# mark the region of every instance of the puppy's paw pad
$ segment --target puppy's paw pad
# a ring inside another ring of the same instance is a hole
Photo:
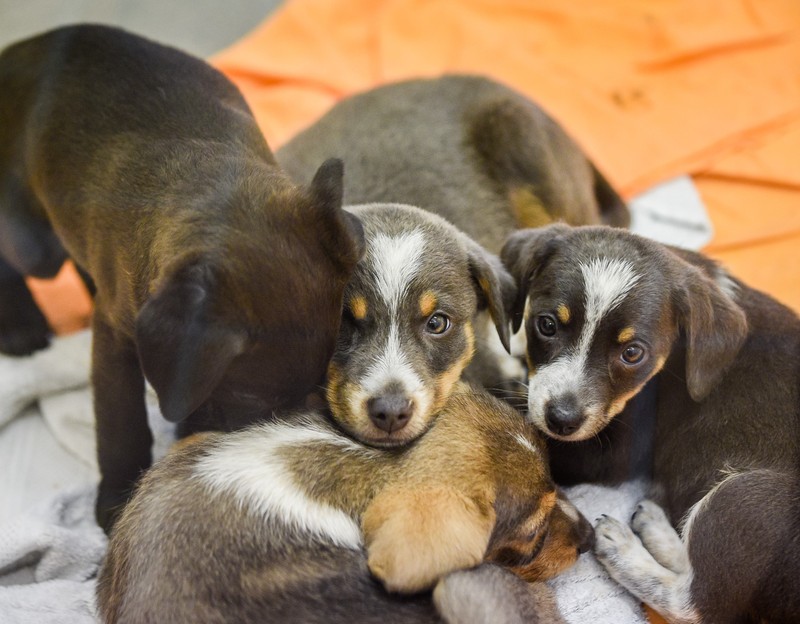
[[[635,545],[638,540],[629,527],[615,518],[604,515],[597,519],[595,527],[595,542],[594,553],[601,559],[607,559],[614,558],[630,550]]]
[[[638,505],[632,516],[631,523],[631,527],[635,533],[640,534],[649,530],[657,530],[672,529],[671,525],[663,509],[651,500],[643,500]]]

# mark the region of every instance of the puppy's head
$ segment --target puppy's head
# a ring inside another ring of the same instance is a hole
[[[491,492],[494,524],[485,555],[485,560],[505,566],[527,581],[539,581],[551,578],[574,564],[580,554],[590,549],[594,536],[592,526],[553,483],[549,470],[547,449],[542,435],[508,405],[492,397],[470,393],[457,396],[460,400],[470,402],[470,416],[462,416],[462,420],[470,421],[468,426],[480,429],[486,450],[486,463],[474,481],[474,487],[482,485],[484,490]],[[458,437],[458,432],[450,432],[450,439]]]
[[[527,358],[529,370],[529,418],[546,434],[561,440],[586,440],[605,427],[664,365],[679,337],[684,338],[687,391],[695,401],[702,401],[718,383],[738,353],[747,331],[745,315],[730,295],[732,280],[714,264],[696,254],[674,250],[624,231],[601,227],[571,228],[560,225],[514,233],[505,244],[502,256],[518,283],[519,293],[514,312],[514,329],[524,323],[527,339]]]
[[[339,341],[328,370],[327,396],[334,418],[349,434],[371,445],[392,446],[407,443],[424,432],[472,357],[474,345],[473,318],[479,309],[488,308],[503,342],[508,343],[508,312],[516,294],[513,281],[497,259],[443,219],[411,206],[377,204],[352,208],[364,226],[368,249],[347,287],[344,300],[344,317]]]
[[[333,160],[323,163],[308,190],[296,187],[277,171],[272,179],[245,176],[232,192],[225,191],[217,220],[200,226],[176,227],[176,239],[160,242],[184,251],[169,266],[160,267],[149,297],[136,319],[136,341],[143,371],[157,392],[164,417],[176,422],[188,416],[212,395],[223,404],[234,405],[245,421],[282,405],[295,403],[324,381],[325,369],[338,337],[344,288],[364,249],[363,231],[357,219],[342,209],[342,162]],[[185,230],[193,233],[190,239],[181,239]]]

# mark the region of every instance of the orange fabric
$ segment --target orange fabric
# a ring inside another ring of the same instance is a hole
[[[92,302],[72,262],[66,262],[54,280],[42,280],[28,277],[27,282],[39,306],[48,319],[51,326],[56,334],[67,334],[88,326],[92,307]]]

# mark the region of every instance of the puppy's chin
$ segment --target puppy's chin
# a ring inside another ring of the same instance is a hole
[[[388,433],[374,426],[366,415],[360,419],[352,419],[345,415],[340,416],[334,411],[333,416],[338,425],[351,437],[368,446],[387,449],[401,447],[414,442],[430,428],[432,419],[425,420],[416,416],[402,429]]]
[[[543,411],[535,413],[529,409],[526,420],[535,426],[539,431],[543,433],[548,437],[556,440],[568,442],[578,442],[587,440],[595,436],[607,426],[616,414],[614,413],[603,413],[587,416],[584,421],[578,429],[572,433],[567,435],[561,435],[551,430],[546,423],[545,416]]]

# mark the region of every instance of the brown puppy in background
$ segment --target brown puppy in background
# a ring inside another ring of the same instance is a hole
[[[800,622],[800,594],[797,590],[800,558],[800,320],[795,312],[736,279],[708,258],[610,228],[553,226],[512,234],[501,255],[521,287],[515,318],[527,328],[529,373],[529,420],[551,437],[550,456],[554,477],[561,485],[589,481],[615,482],[636,476],[650,479],[652,501],[641,502],[629,527],[608,516],[598,522],[596,554],[618,581],[673,623]]]
[[[108,530],[140,472],[150,465],[152,436],[147,424],[144,396],[145,377],[155,389],[165,418],[182,423],[184,432],[207,428],[234,429],[269,414],[273,408],[296,404],[321,381],[338,335],[344,286],[364,247],[360,223],[342,209],[342,163],[326,161],[305,190],[282,174],[239,91],[221,74],[199,59],[116,29],[98,26],[78,26],[60,29],[13,45],[0,58],[0,346],[18,354],[46,345],[46,326],[23,282],[23,275],[51,277],[69,254],[96,284],[92,373],[101,479],[97,505],[97,521]]]
[[[480,563],[498,563],[527,581],[545,580],[571,565],[591,543],[591,526],[554,490],[541,437],[512,408],[490,396],[458,386],[425,436],[401,449],[382,450],[364,446],[341,434],[321,413],[301,413],[229,434],[199,434],[179,445],[145,476],[114,530],[98,585],[99,609],[105,622],[165,621],[218,622],[423,622],[454,621],[469,606],[471,620],[479,622],[560,622],[549,600],[542,603],[546,587],[528,588],[509,572]],[[477,566],[475,570],[450,576],[453,572]]]
[[[348,177],[344,203],[395,202],[415,205],[445,218],[487,250],[498,255],[507,236],[515,229],[545,225],[557,220],[573,224],[604,224],[626,227],[630,219],[627,206],[572,139],[541,108],[520,93],[485,77],[453,75],[434,79],[411,80],[384,86],[345,99],[275,153],[278,161],[290,175],[305,183],[312,178],[317,161],[332,155],[344,159]],[[523,380],[526,374],[519,358],[509,358],[485,314],[476,323],[476,354],[467,371],[467,377],[491,389],[519,390],[512,380]]]

